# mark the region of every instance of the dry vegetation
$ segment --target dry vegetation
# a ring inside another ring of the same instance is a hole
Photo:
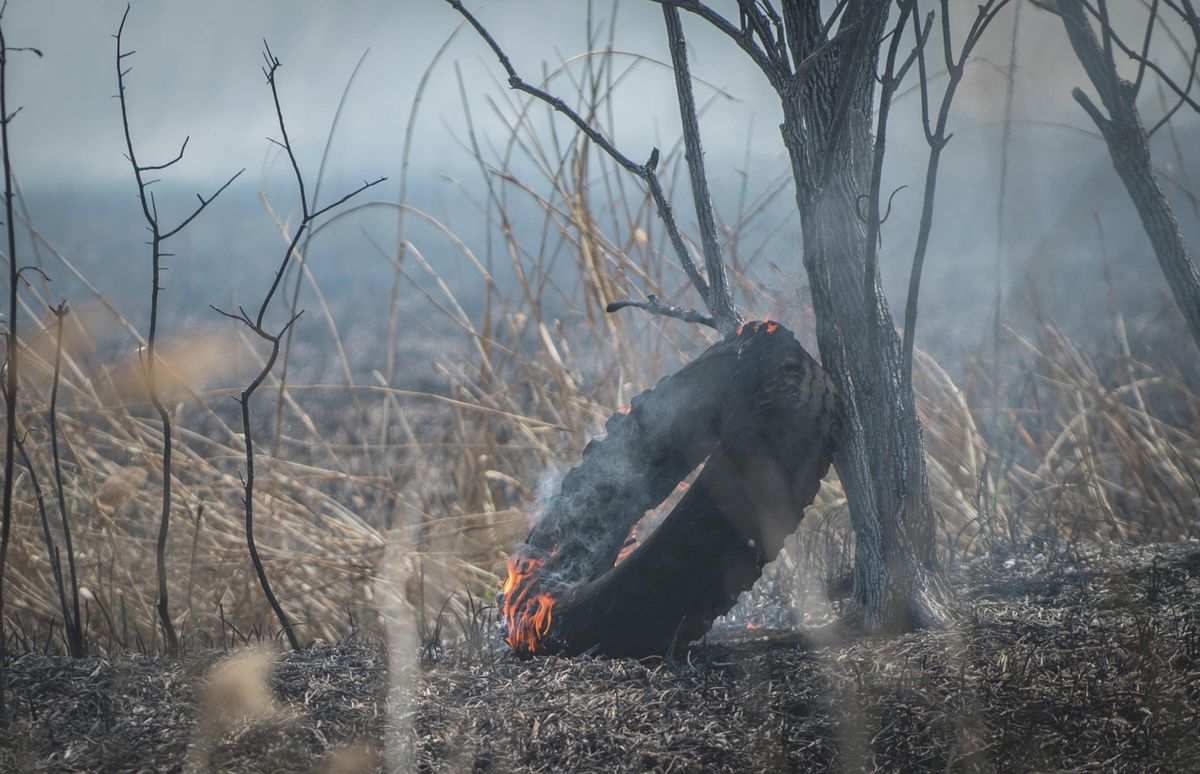
[[[515,659],[497,641],[495,651],[450,647],[424,668],[408,711],[387,704],[386,659],[377,644],[356,640],[284,654],[271,665],[257,652],[213,662],[213,652],[176,659],[138,657],[65,659],[26,654],[12,663],[15,727],[0,743],[0,767],[23,771],[173,770],[379,772],[386,738],[400,730],[413,734],[415,758],[386,756],[395,770],[446,771],[695,771],[860,770],[1025,771],[1029,770],[1190,771],[1200,766],[1194,731],[1200,712],[1200,556],[1196,543],[1113,548],[1106,553],[1062,543],[1042,545],[1018,557],[979,556],[960,565],[950,576],[959,593],[953,625],[941,630],[831,644],[779,631],[710,637],[677,660],[578,658]]]
[[[65,318],[56,414],[66,509],[70,515],[90,659],[74,664],[50,657],[67,649],[40,514],[46,508],[54,542],[64,545],[53,493],[55,462],[47,433],[59,340],[46,284],[24,286],[20,428],[32,465],[20,472],[6,579],[10,690],[20,733],[6,737],[1,763],[47,770],[126,766],[366,770],[376,766],[385,724],[383,656],[370,642],[384,634],[379,612],[397,595],[413,604],[425,667],[412,712],[420,764],[542,770],[687,765],[716,771],[815,765],[966,768],[1198,766],[1186,732],[1197,721],[1200,593],[1194,547],[1124,548],[1105,558],[1096,547],[1132,543],[1174,543],[1200,538],[1200,393],[1171,360],[1144,361],[1115,309],[1102,361],[1061,332],[1029,293],[1032,324],[1003,331],[984,356],[949,365],[918,352],[916,375],[942,552],[960,590],[957,625],[944,631],[833,647],[787,638],[695,648],[685,663],[582,660],[517,661],[498,651],[491,600],[508,550],[524,536],[539,500],[609,414],[708,344],[708,331],[630,311],[606,315],[607,302],[649,295],[686,306],[688,282],[668,258],[652,202],[583,137],[543,118],[544,108],[497,88],[493,110],[512,130],[499,150],[482,150],[467,111],[463,150],[479,163],[476,203],[489,240],[475,251],[426,211],[377,201],[352,208],[394,211],[402,232],[392,262],[398,287],[414,287],[432,316],[412,316],[396,302],[378,311],[389,354],[422,337],[436,345],[437,385],[424,391],[392,387],[402,362],[352,363],[314,277],[300,261],[283,280],[293,307],[305,286],[326,324],[345,384],[299,384],[277,370],[259,394],[257,541],[276,591],[306,640],[344,641],[287,655],[274,664],[268,692],[261,657],[248,657],[203,680],[219,649],[280,636],[246,555],[240,477],[245,446],[226,398],[262,365],[261,349],[236,326],[161,342],[159,388],[176,427],[169,591],[186,659],[128,658],[163,652],[155,611],[154,544],[161,477],[161,427],[147,400],[138,330],[96,292]],[[831,476],[791,544],[727,621],[725,631],[827,623],[844,588],[853,546],[844,497]],[[780,319],[814,351],[810,312],[784,272],[763,257],[765,201],[790,192],[774,183],[757,195],[748,186],[723,230],[733,281],[752,315]],[[657,64],[596,53],[574,63],[579,112],[604,125],[614,89],[633,69]],[[468,304],[434,268],[434,254],[451,255],[471,272],[480,298]],[[50,273],[87,280],[26,220]],[[663,149],[662,179],[675,180],[681,160],[678,148]],[[286,204],[266,203],[287,245]],[[242,705],[245,718],[217,717],[209,707]],[[371,384],[352,380],[364,367],[376,369]],[[435,240],[410,239],[414,221]]]
[[[467,110],[464,149],[479,165],[478,211],[490,226],[487,245],[476,253],[427,212],[377,201],[351,210],[388,208],[400,217],[400,247],[390,257],[398,285],[417,288],[434,317],[418,319],[393,303],[387,351],[403,348],[405,329],[436,342],[439,385],[426,393],[393,389],[387,379],[398,363],[378,362],[374,385],[350,380],[363,364],[350,362],[319,288],[302,262],[283,282],[286,289],[309,283],[348,384],[281,384],[275,372],[259,398],[258,542],[278,593],[308,639],[341,640],[354,626],[377,632],[374,598],[395,583],[423,609],[423,635],[430,636],[436,622],[470,619],[490,599],[506,551],[523,536],[540,495],[611,412],[706,345],[705,330],[632,312],[604,314],[608,301],[654,294],[668,302],[686,302],[686,280],[663,254],[663,238],[651,201],[583,137],[541,117],[544,107],[499,90],[493,108],[512,130],[504,147],[487,153],[479,145]],[[1030,304],[1038,324],[1003,334],[988,356],[948,369],[922,354],[916,374],[946,558],[1019,549],[1033,536],[1097,542],[1178,540],[1197,536],[1200,396],[1170,362],[1137,361],[1117,311],[1110,318],[1114,346],[1099,364]],[[78,300],[65,325],[57,415],[63,477],[91,651],[156,650],[152,515],[159,495],[161,430],[147,402],[138,351],[114,358],[113,337],[142,347],[144,339],[112,303],[98,295]],[[171,606],[184,640],[194,646],[220,645],[274,634],[273,622],[251,574],[245,550],[240,495],[241,434],[228,407],[229,387],[261,365],[261,352],[241,330],[214,330],[162,343],[160,388],[177,425],[169,579]],[[29,470],[21,470],[8,565],[10,634],[16,651],[60,649],[59,607]],[[778,267],[762,259],[764,201],[781,190],[771,185],[757,197],[747,184],[732,219],[722,224],[734,281],[753,315],[778,317],[813,347],[810,318]],[[57,339],[45,284],[22,287],[22,312],[38,324],[22,341],[21,433],[44,490],[54,470],[47,430]],[[794,544],[772,572],[805,570],[835,585],[849,557],[846,509],[836,479],[829,480]],[[634,68],[659,65],[600,53],[576,63],[580,113],[605,123],[614,87]],[[450,252],[477,276],[481,303],[462,303],[426,256]],[[26,222],[46,259],[46,272],[79,277],[72,263]],[[681,160],[677,147],[663,152],[663,180],[673,180]],[[414,221],[439,237],[426,245],[405,238]],[[290,235],[276,203],[267,203],[286,245]],[[46,499],[54,540],[63,545],[52,497]],[[379,572],[385,545],[399,570]],[[517,279],[511,288],[495,279],[501,267]],[[513,225],[537,213],[536,227]]]

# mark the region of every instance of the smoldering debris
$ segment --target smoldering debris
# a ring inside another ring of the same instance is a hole
[[[412,710],[418,770],[564,771],[668,769],[730,771],[833,769],[1050,770],[1102,767],[1109,771],[1200,770],[1194,727],[1200,715],[1200,543],[1112,548],[1106,553],[1062,544],[1037,546],[1017,555],[982,557],[956,569],[951,580],[962,590],[955,625],[944,629],[818,646],[797,634],[758,629],[699,643],[678,660],[577,658],[514,659],[504,651],[466,653],[449,648],[423,671]],[[13,719],[0,744],[0,769],[26,771],[177,770],[183,766],[207,673],[220,653],[178,662],[140,657],[72,660],[30,654],[13,659],[6,670]],[[386,661],[382,645],[354,641],[283,655],[270,666],[271,714],[290,718],[287,723],[249,723],[228,729],[215,740],[209,760],[223,771],[382,771],[385,763],[378,752],[388,723]]]

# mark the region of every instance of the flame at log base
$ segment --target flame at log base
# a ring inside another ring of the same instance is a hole
[[[550,630],[555,599],[548,593],[535,593],[540,569],[544,563],[540,560],[528,557],[511,557],[506,562],[507,576],[502,586],[502,620],[507,632],[505,642],[517,653],[527,655],[546,653],[546,638]]]

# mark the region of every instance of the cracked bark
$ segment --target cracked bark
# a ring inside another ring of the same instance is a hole
[[[910,380],[905,378],[901,342],[878,280],[864,294],[868,228],[859,215],[859,197],[870,188],[873,143],[871,135],[875,63],[890,4],[881,0],[864,0],[847,6],[842,24],[858,25],[858,32],[838,43],[799,80],[793,80],[780,92],[784,117],[780,130],[791,161],[802,228],[804,264],[813,295],[819,347],[824,367],[833,375],[842,396],[844,429],[834,462],[845,490],[856,541],[853,597],[846,622],[872,632],[938,625],[947,618],[934,571],[934,524],[921,430]],[[811,5],[795,0],[783,5],[795,57],[800,59],[825,42],[825,32],[807,16]]]

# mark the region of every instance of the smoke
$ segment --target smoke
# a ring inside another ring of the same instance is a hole
[[[284,61],[289,83],[304,84],[305,100],[289,100],[289,118],[304,166],[315,166],[345,81],[364,48],[372,48],[347,103],[326,172],[329,179],[399,174],[400,144],[418,74],[460,20],[440,3],[398,4],[369,0],[295,10],[282,0],[249,5],[227,1],[201,6],[138,4],[127,30],[138,50],[131,88],[135,132],[147,153],[171,155],[190,134],[188,156],[172,173],[183,198],[241,166],[260,172],[235,186],[210,219],[196,223],[172,268],[166,330],[237,294],[254,296],[261,276],[254,263],[272,236],[253,201],[256,186],[269,189],[282,170],[268,142],[274,119],[258,72],[260,40],[265,35]],[[1138,222],[1094,129],[1068,92],[1086,81],[1057,21],[1028,5],[1021,10],[1004,224],[999,224],[997,193],[1014,3],[977,47],[955,102],[924,279],[918,344],[940,360],[956,361],[989,327],[992,299],[1000,292],[1006,321],[1029,316],[1021,296],[1031,275],[1049,308],[1082,309],[1072,327],[1084,333],[1094,310],[1078,300],[1107,297],[1091,226],[1092,210],[1105,222],[1121,305],[1129,318],[1152,313],[1163,286]],[[35,222],[110,295],[138,298],[146,282],[135,249],[141,243],[114,104],[110,30],[125,6],[116,0],[84,5],[46,0],[12,4],[5,22],[14,42],[42,47],[45,59],[16,60],[10,77],[22,111],[13,125],[13,148]],[[705,24],[688,24],[710,174],[719,216],[732,223],[747,180],[749,198],[772,189],[787,165],[777,129],[779,107],[766,82],[742,52]],[[416,135],[409,189],[413,204],[438,215],[482,255],[488,238],[471,204],[476,167],[459,145],[467,132],[452,62],[463,68],[476,134],[491,141],[509,132],[502,117],[488,107],[495,71],[476,38],[461,34],[431,78]],[[612,47],[646,57],[619,56],[619,65],[630,70],[610,99],[617,144],[635,158],[674,144],[678,128],[671,74],[657,63],[666,53],[657,7],[620,6]],[[893,308],[900,308],[906,290],[927,151],[920,127],[920,96],[909,82],[894,105],[884,189],[905,186],[882,233],[881,272]],[[361,310],[386,307],[391,267],[365,246],[357,224],[322,237],[311,267],[344,326],[362,338],[373,335]],[[483,8],[481,18],[527,72],[588,48],[583,14],[546,13],[546,0],[526,0]],[[757,248],[746,257],[757,267],[778,266],[783,276],[802,276],[791,190],[786,186],[766,201],[760,217],[739,235]],[[1155,137],[1155,161],[1185,185],[1194,158],[1176,159],[1164,131]],[[1181,148],[1198,141],[1196,116],[1184,109],[1175,118]],[[1164,32],[1158,39],[1163,67],[1174,76],[1187,69]],[[76,195],[91,191],[99,201],[124,202],[129,212],[92,221],[95,202]],[[1118,27],[1135,28],[1144,11],[1136,3],[1112,8]],[[761,308],[763,294],[740,291],[753,317],[782,311]],[[953,36],[961,40],[974,9],[955,7]],[[1149,121],[1162,113],[1153,88],[1146,88],[1142,107]],[[536,112],[528,117],[540,135],[562,126]],[[365,226],[388,243],[391,215]],[[566,75],[556,75],[549,85],[570,98],[574,87]],[[1190,206],[1180,207],[1193,242],[1200,228]],[[55,291],[82,301],[67,282],[55,271]],[[427,251],[438,270],[453,265],[439,248]],[[511,225],[519,237],[538,224],[519,216]],[[457,291],[477,284],[445,272]],[[404,301],[419,317],[423,303],[413,294]],[[530,38],[525,23],[538,17],[541,34]],[[607,8],[595,21],[607,33]],[[513,281],[500,261],[498,281]],[[160,192],[160,207],[179,200]],[[76,23],[58,24],[60,10]],[[529,160],[513,159],[517,174]]]

